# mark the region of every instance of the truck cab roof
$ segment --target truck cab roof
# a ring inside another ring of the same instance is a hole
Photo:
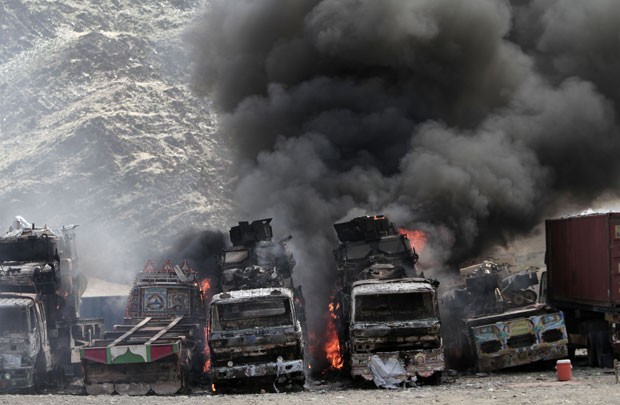
[[[0,294],[0,308],[5,307],[27,307],[32,306],[36,296],[35,294]]]
[[[405,279],[381,280],[364,280],[353,283],[352,288],[352,294],[355,295],[377,294],[394,293],[419,292],[426,291],[435,291],[435,289],[429,280],[422,278],[407,278]]]
[[[220,302],[240,301],[262,297],[274,297],[293,298],[293,292],[287,288],[257,288],[259,289],[241,290],[234,290],[217,294],[212,297],[212,304],[216,304]]]

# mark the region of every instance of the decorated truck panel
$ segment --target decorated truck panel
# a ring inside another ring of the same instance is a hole
[[[108,394],[143,395],[150,392],[160,395],[168,395],[188,390],[193,382],[201,378],[205,362],[204,355],[206,316],[206,304],[194,273],[185,262],[181,267],[172,265],[168,260],[159,270],[149,261],[142,272],[138,273],[134,285],[129,294],[124,325],[114,325],[113,330],[105,332],[103,339],[98,339],[82,349],[80,354],[84,368],[84,382],[88,394]]]

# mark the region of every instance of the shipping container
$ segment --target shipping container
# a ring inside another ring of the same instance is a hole
[[[606,213],[579,216],[546,220],[546,262],[547,270],[546,289],[547,303],[564,312],[567,327],[569,334],[569,349],[587,347],[590,365],[609,366],[613,357],[620,351],[616,326],[620,321],[620,213]]]

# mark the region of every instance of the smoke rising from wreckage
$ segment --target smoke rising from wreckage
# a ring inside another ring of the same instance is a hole
[[[112,33],[149,26],[149,31],[180,24],[138,2],[139,16],[157,17],[148,25],[126,13],[120,25],[105,19],[117,15],[106,1],[100,16],[77,18],[61,30],[46,24],[62,16],[56,8],[53,20],[42,18],[49,3],[28,17],[37,31],[5,37],[11,63],[2,65],[2,111],[14,111],[1,121],[2,146],[26,164],[7,159],[3,168],[4,209],[26,206],[44,209],[57,198],[40,198],[39,187],[49,181],[49,195],[63,194],[60,205],[97,214],[103,229],[136,227],[150,243],[182,231],[208,213],[222,223],[220,212],[238,211],[241,217],[281,217],[278,226],[296,234],[291,247],[303,268],[295,272],[296,283],[304,285],[312,328],[320,329],[329,294],[324,287],[335,280],[334,263],[327,254],[337,242],[330,225],[372,212],[384,212],[406,229],[422,229],[429,238],[418,266],[434,277],[494,245],[510,242],[556,212],[616,198],[619,146],[617,72],[620,65],[617,49],[619,3],[611,1],[457,1],[354,1],[306,0],[284,5],[281,1],[243,2],[211,0],[185,37],[192,51],[194,70],[192,86],[196,93],[210,97],[219,113],[217,136],[228,136],[237,152],[234,205],[221,195],[230,183],[210,182],[233,172],[213,173],[208,166],[229,167],[229,159],[215,158],[204,164],[205,148],[195,138],[212,124],[195,125],[196,117],[211,117],[208,109],[177,103],[191,97],[178,87],[166,92],[142,79],[157,77],[155,70],[110,83],[117,73],[138,72],[153,65],[148,55],[168,53],[171,46],[154,47],[155,52],[139,52],[148,42]],[[85,46],[85,52],[73,52],[23,67],[37,51],[65,42]],[[50,32],[53,40],[21,50],[18,45]],[[179,123],[165,140],[160,139],[162,121]],[[34,135],[62,132],[70,137],[32,141]],[[72,63],[69,70],[60,61],[77,61],[84,53],[92,64]],[[62,97],[83,94],[106,94],[92,105],[90,97]],[[114,71],[112,55],[130,64]],[[55,91],[37,91],[52,76]],[[111,106],[141,112],[135,115],[119,114]],[[83,16],[82,8],[64,7],[73,16]],[[145,100],[158,105],[154,110],[138,108]],[[67,183],[89,193],[67,193]],[[106,248],[126,248],[115,240],[106,242]],[[105,250],[96,236],[92,252]],[[164,101],[186,106],[181,113]],[[124,79],[136,85],[123,93]],[[58,150],[71,152],[69,159],[59,158]],[[79,175],[66,175],[67,167],[79,170]],[[94,81],[96,92],[85,90]],[[43,75],[32,81],[31,71]],[[124,149],[129,144],[149,147]],[[172,114],[153,114],[166,108]],[[130,106],[117,100],[133,99]],[[74,106],[87,106],[88,114]],[[118,219],[122,226],[109,226]]]
[[[236,197],[241,213],[279,217],[284,228],[295,231],[294,253],[306,270],[295,275],[304,286],[310,308],[324,308],[329,297],[322,285],[333,283],[333,263],[314,252],[325,251],[336,242],[328,230],[331,224],[371,212],[383,212],[405,228],[423,230],[429,237],[419,267],[435,277],[445,278],[461,262],[531,232],[546,217],[573,206],[596,203],[596,197],[614,199],[619,170],[618,96],[612,71],[620,67],[617,46],[618,29],[606,15],[617,15],[619,5],[612,2],[474,1],[352,1],[310,0],[286,4],[276,1],[252,2],[212,1],[186,35],[194,57],[193,86],[197,93],[210,97],[218,111],[220,132],[231,140],[240,163]],[[321,325],[321,314],[308,313],[309,324]]]

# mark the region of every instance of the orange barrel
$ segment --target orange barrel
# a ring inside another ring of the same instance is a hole
[[[558,381],[567,381],[571,380],[572,376],[572,368],[571,361],[569,360],[557,360],[556,364],[557,378]]]

